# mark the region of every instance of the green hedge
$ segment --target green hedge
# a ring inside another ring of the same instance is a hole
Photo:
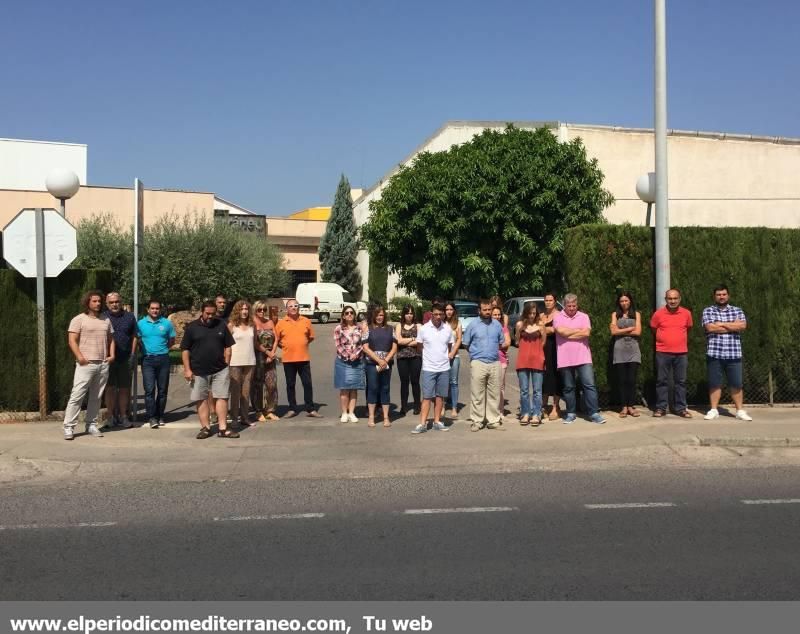
[[[36,297],[36,280],[23,277],[14,270],[0,270],[0,294],[4,301],[4,308],[0,315],[0,348],[5,366],[0,387],[0,411],[38,411],[38,359]],[[111,271],[72,269],[64,271],[58,278],[46,280],[45,295],[49,408],[55,410],[64,409],[71,389],[74,369],[74,360],[67,344],[67,329],[70,319],[80,312],[80,298],[85,291],[95,288],[111,291]]]
[[[671,265],[671,284],[681,290],[684,306],[692,311],[695,325],[690,335],[689,346],[688,396],[690,403],[708,403],[705,364],[705,339],[701,324],[702,309],[713,303],[712,290],[719,283],[727,284],[731,294],[731,303],[742,308],[748,317],[748,328],[743,337],[745,400],[751,403],[770,402],[770,371],[773,379],[772,396],[775,402],[797,402],[800,398],[800,348],[796,343],[797,315],[800,308],[800,229],[673,227],[670,231]],[[615,380],[610,362],[611,335],[608,328],[618,289],[630,290],[642,315],[643,331],[641,340],[642,358],[639,380],[644,395],[650,403],[654,396],[654,340],[648,323],[654,309],[654,229],[624,225],[585,225],[568,230],[565,241],[565,275],[568,289],[578,295],[580,309],[590,314],[593,325],[591,343],[597,381],[602,404],[616,403]]]

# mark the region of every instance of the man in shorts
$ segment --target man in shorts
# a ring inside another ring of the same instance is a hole
[[[227,427],[227,420],[229,389],[229,365],[231,354],[231,348],[235,342],[226,324],[216,317],[216,304],[212,301],[203,302],[200,318],[187,325],[181,344],[184,376],[191,384],[190,400],[196,404],[201,427],[196,439],[206,439],[211,435],[209,397],[213,402],[219,425],[218,436],[224,438],[239,438],[239,433]]]
[[[113,337],[115,341],[115,359],[109,366],[109,371],[105,394],[108,420],[107,428],[117,427],[128,428],[133,426],[128,417],[132,372],[136,359],[138,342],[137,331],[137,324],[135,316],[122,307],[120,294],[116,292],[109,292],[106,297],[106,306],[105,317],[110,321],[113,328]]]
[[[419,329],[416,339],[417,343],[422,349],[422,372],[421,383],[423,400],[421,410],[420,422],[412,431],[413,435],[426,432],[428,428],[428,416],[432,402],[434,402],[434,418],[432,429],[436,431],[450,431],[440,420],[444,402],[449,390],[450,361],[453,354],[454,335],[450,326],[443,321],[444,307],[438,303],[434,303],[431,310],[431,319]]]
[[[712,420],[719,417],[718,407],[724,373],[726,376],[729,389],[736,408],[736,419],[744,421],[753,420],[743,408],[743,388],[741,332],[747,328],[746,316],[742,309],[729,304],[729,291],[726,285],[719,285],[714,290],[715,305],[704,308],[702,315],[702,323],[706,334],[707,344],[707,371],[709,388],[710,408],[703,419]]]

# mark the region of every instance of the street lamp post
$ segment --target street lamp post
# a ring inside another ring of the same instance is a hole
[[[647,203],[647,208],[645,225],[650,227],[651,219],[652,206],[656,199],[655,186],[656,179],[654,172],[649,172],[639,177],[636,184],[636,192],[638,196],[642,201]]]
[[[48,191],[56,198],[60,200],[60,215],[65,218],[65,206],[66,200],[72,197],[78,192],[80,185],[78,176],[70,170],[63,168],[55,168],[46,176],[45,185]]]
[[[667,157],[667,108],[666,33],[666,0],[654,0],[655,60],[654,77],[655,117],[655,202],[656,207],[655,230],[655,248],[656,270],[655,290],[656,306],[670,287],[670,260]]]

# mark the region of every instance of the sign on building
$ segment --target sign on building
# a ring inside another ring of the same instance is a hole
[[[267,237],[267,216],[259,215],[230,214],[227,210],[214,209],[214,216],[215,222],[225,223],[244,232],[253,233]]]

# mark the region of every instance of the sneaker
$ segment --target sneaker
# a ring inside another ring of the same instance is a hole
[[[63,430],[64,435],[64,439],[70,441],[74,439],[74,435],[73,428],[69,427],[65,427]]]
[[[470,426],[470,431],[475,432],[481,431],[480,430],[484,427],[482,423],[472,422]]]
[[[590,419],[592,423],[599,424],[606,424],[606,420],[600,413],[596,413],[592,415]]]
[[[152,419],[149,421],[149,425],[151,429],[158,429],[159,426],[158,421],[157,419]]]
[[[704,420],[713,420],[719,418],[719,413],[717,409],[710,409],[704,417]]]
[[[748,415],[748,413],[744,410],[741,409],[736,411],[736,419],[744,421],[753,421],[752,417]]]
[[[86,427],[86,433],[94,437],[103,437],[103,433],[99,430],[96,424],[92,423]]]
[[[503,425],[502,421],[498,421],[496,422],[492,422],[487,424],[486,426],[487,428],[492,430],[501,429]]]
[[[563,424],[571,424],[575,422],[576,420],[576,415],[571,413],[568,413],[563,419]]]
[[[163,418],[159,418],[158,421],[158,427],[164,427],[166,424]]]
[[[450,429],[441,422],[434,422],[433,425],[433,430],[438,431],[445,431],[446,433]]]
[[[360,421],[359,420],[354,413],[350,413],[346,416],[348,416],[348,422],[353,423],[357,423]]]
[[[119,420],[119,426],[123,428],[127,429],[132,427],[132,422],[126,417],[124,417]]]
[[[427,425],[420,423],[413,429],[411,433],[414,434],[418,434],[425,433],[427,430]]]
[[[340,422],[343,423],[348,423],[349,421],[349,417],[347,413],[342,413],[340,418]]]

